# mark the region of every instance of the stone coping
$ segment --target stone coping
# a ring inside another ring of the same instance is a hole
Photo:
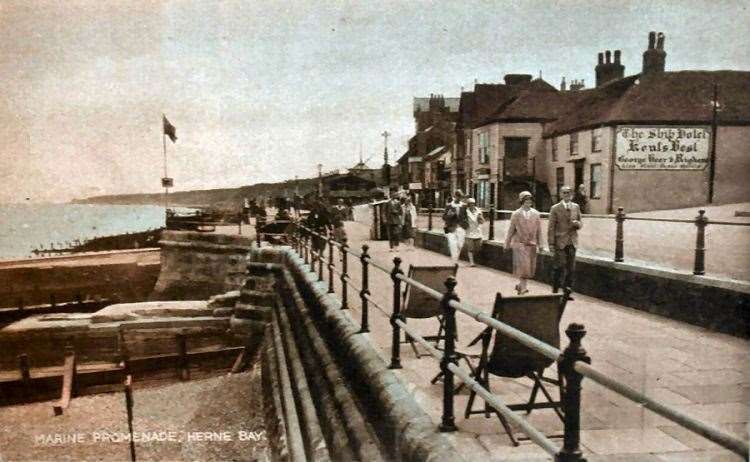
[[[310,308],[321,333],[327,341],[360,401],[364,404],[374,426],[387,446],[393,447],[397,460],[412,461],[435,461],[456,462],[464,460],[445,436],[440,433],[430,417],[419,405],[404,383],[386,364],[366,337],[358,334],[358,327],[346,310],[341,310],[340,300],[333,294],[327,293],[327,284],[317,281],[317,277],[289,247],[254,249],[251,253],[251,260],[278,264],[266,266],[282,273],[285,269],[290,272],[299,290]]]

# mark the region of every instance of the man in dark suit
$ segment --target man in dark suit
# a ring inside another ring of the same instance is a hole
[[[577,232],[582,226],[582,217],[580,207],[572,199],[572,189],[567,186],[562,186],[561,191],[562,200],[551,208],[549,216],[548,241],[550,249],[553,254],[553,292],[557,293],[561,287],[572,291],[572,287],[575,267],[575,257],[578,240]]]
[[[402,228],[404,220],[403,215],[403,208],[399,197],[394,190],[392,191],[390,200],[386,206],[386,215],[388,226],[388,230],[390,250],[392,252],[398,251],[401,235]]]

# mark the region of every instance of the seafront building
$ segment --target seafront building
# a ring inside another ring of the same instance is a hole
[[[538,207],[545,210],[559,198],[559,188],[565,184],[585,187],[589,199],[589,213],[613,213],[619,206],[630,212],[688,207],[710,203],[721,204],[750,200],[750,186],[745,177],[750,168],[750,159],[744,148],[750,141],[750,71],[666,71],[665,35],[650,32],[640,72],[626,77],[620,50],[600,52],[595,69],[596,87],[585,89],[583,81],[574,80],[568,88],[564,78],[559,89],[540,78],[524,74],[507,74],[503,83],[475,84],[473,91],[463,91],[458,99],[436,95],[414,99],[415,135],[410,139],[408,151],[399,159],[400,183],[421,206],[442,205],[452,190],[461,189],[474,196],[481,207],[513,208],[519,191],[528,190],[535,192]]]

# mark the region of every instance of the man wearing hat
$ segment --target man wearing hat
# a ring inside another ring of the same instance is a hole
[[[577,245],[577,232],[582,226],[582,217],[579,205],[572,201],[572,189],[568,186],[563,186],[560,191],[562,198],[560,202],[552,206],[549,214],[548,241],[550,249],[553,254],[553,293],[557,293],[560,288],[572,289],[575,265],[575,257]]]

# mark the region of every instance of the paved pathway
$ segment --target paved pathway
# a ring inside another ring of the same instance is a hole
[[[598,369],[633,387],[742,438],[747,439],[750,389],[750,342],[636,310],[576,294],[575,301],[569,303],[561,324],[562,329],[571,322],[584,323],[587,330],[584,345]],[[742,459],[716,445],[589,381],[584,380],[581,439],[589,461],[645,461],[733,461]],[[456,423],[460,431],[449,435],[469,460],[548,460],[544,452],[529,441],[513,448],[496,418],[486,419],[479,414],[465,420],[462,415],[469,395],[465,392],[456,398]],[[398,372],[437,425],[442,411],[442,384],[430,385],[430,379],[438,370],[438,365],[430,356],[417,359],[408,344],[401,349],[403,369]],[[457,291],[461,298],[490,313],[496,292],[510,294],[516,282],[509,274],[483,267],[460,267]],[[370,314],[370,339],[385,359],[390,358],[391,329],[387,318],[372,307]],[[392,283],[386,274],[372,268],[370,275],[370,291],[390,315],[392,305]],[[507,402],[518,402],[529,396],[529,383],[493,378],[492,389]],[[399,251],[405,273],[409,264],[450,264],[447,257],[420,248]],[[537,410],[528,419],[547,434],[562,433],[562,424],[551,410]],[[484,326],[458,312],[459,349],[469,351],[464,347]],[[390,268],[394,254],[388,252],[388,242],[368,242],[372,258]],[[362,224],[349,222],[347,228],[351,246],[358,251],[368,235]],[[409,320],[422,334],[435,334],[436,322],[431,320]],[[359,288],[361,269],[359,262],[350,256],[349,265],[354,284]],[[353,318],[358,320],[361,314],[357,290],[349,290]],[[547,293],[549,286],[532,281],[529,286],[532,293]],[[337,277],[335,287],[340,296],[340,282]]]

